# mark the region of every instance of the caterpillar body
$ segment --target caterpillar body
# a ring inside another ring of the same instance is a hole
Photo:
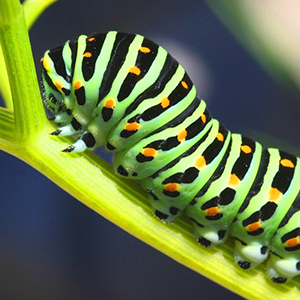
[[[80,152],[104,145],[108,151],[116,152],[113,166],[117,174],[139,181],[147,193],[156,216],[166,221],[174,221],[183,211],[192,222],[196,238],[201,245],[208,247],[224,242],[229,234],[235,238],[234,259],[241,268],[248,269],[256,266],[268,258],[267,273],[274,282],[283,283],[300,274],[300,159],[279,149],[263,148],[259,143],[239,134],[232,133],[212,117],[204,101],[199,98],[192,82],[182,66],[163,48],[143,36],[111,31],[104,34],[80,35],[76,41],[67,41],[65,45],[47,51],[42,59],[42,87],[45,106],[54,116],[54,121],[59,127],[52,135],[68,136],[79,135],[78,140],[63,151],[68,152]]]

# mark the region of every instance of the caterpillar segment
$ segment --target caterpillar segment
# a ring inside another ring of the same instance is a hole
[[[116,153],[113,165],[116,174],[131,179],[138,180],[147,193],[155,215],[166,222],[172,222],[184,212],[190,220],[197,240],[202,246],[210,247],[224,242],[229,235],[235,237],[234,261],[243,269],[254,268],[268,258],[267,274],[276,283],[283,283],[300,274],[300,169],[299,158],[277,149],[263,148],[261,144],[239,134],[232,133],[211,116],[204,101],[199,98],[195,87],[183,67],[163,48],[143,36],[111,31],[106,33],[79,36],[76,41],[68,41],[63,45],[47,51],[42,59],[42,88],[44,103],[58,129],[52,135],[77,137],[77,141],[62,151],[67,152],[80,152],[102,146],[108,151]]]

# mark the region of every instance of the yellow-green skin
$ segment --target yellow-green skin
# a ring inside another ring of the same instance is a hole
[[[116,153],[113,165],[117,174],[139,181],[148,194],[156,216],[166,221],[173,221],[183,212],[190,218],[198,243],[207,247],[224,242],[230,233],[236,240],[234,258],[241,268],[248,269],[262,263],[271,252],[267,272],[274,282],[283,283],[300,273],[300,163],[297,157],[276,149],[263,149],[260,144],[239,134],[232,134],[211,116],[204,101],[197,97],[196,89],[184,69],[166,50],[140,35],[134,35],[112,31],[104,34],[82,35],[75,41],[69,41],[63,46],[47,51],[42,59],[42,83],[45,106],[54,116],[54,122],[60,126],[52,135],[79,136],[76,142],[67,148],[65,152],[80,152],[102,146]]]

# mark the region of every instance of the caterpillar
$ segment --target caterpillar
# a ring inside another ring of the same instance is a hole
[[[267,274],[275,283],[284,283],[300,273],[300,163],[298,158],[286,152],[272,148],[263,148],[261,144],[240,134],[232,133],[212,117],[205,103],[198,95],[195,87],[183,67],[162,47],[140,35],[112,31],[105,33],[79,36],[76,41],[67,41],[65,45],[46,51],[42,60],[42,91],[45,107],[53,115],[52,119],[59,127],[51,135],[64,136],[74,136],[78,139],[63,152],[79,152],[103,146],[110,152],[116,152],[113,167],[118,175],[138,181],[147,193],[155,215],[166,222],[172,222],[184,212],[191,221],[197,241],[205,247],[211,247],[224,242],[230,234],[235,240],[234,260],[243,269],[253,268],[267,259]]]

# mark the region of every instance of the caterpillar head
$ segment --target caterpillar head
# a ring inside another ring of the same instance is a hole
[[[51,50],[46,52],[43,58],[41,59],[42,67],[41,81],[42,93],[45,107],[53,114],[56,115],[65,112],[67,109],[65,102],[65,98],[71,93],[69,88],[71,79],[69,75],[63,74],[56,64],[54,63],[53,56],[57,56],[57,53],[62,51],[60,47]]]

